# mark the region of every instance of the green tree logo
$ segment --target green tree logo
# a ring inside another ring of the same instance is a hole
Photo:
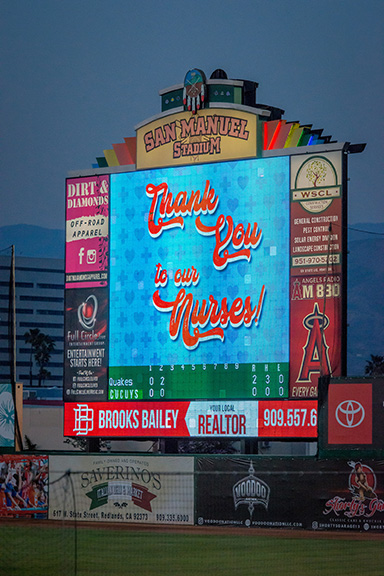
[[[327,167],[326,163],[319,160],[312,160],[307,167],[306,172],[306,176],[308,180],[312,183],[314,187],[317,187],[320,183],[324,181],[327,171]]]

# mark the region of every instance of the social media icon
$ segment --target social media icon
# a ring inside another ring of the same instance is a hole
[[[97,254],[95,249],[92,249],[87,251],[87,262],[88,264],[92,264],[96,263]]]
[[[84,247],[81,247],[78,254],[79,258],[79,264],[82,264],[83,263],[83,259],[84,253],[85,252]]]

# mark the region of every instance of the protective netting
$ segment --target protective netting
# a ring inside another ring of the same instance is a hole
[[[49,518],[38,518],[44,513],[25,513],[20,509],[11,515],[1,519],[0,574],[19,576],[120,576],[134,574],[149,576],[194,576],[199,575],[248,576],[302,576],[306,575],[351,576],[364,574],[382,576],[384,544],[382,533],[341,532],[337,533],[296,530],[273,529],[228,525],[215,526],[199,525],[197,517],[188,518],[188,510],[201,506],[201,502],[190,501],[191,487],[200,485],[199,492],[206,486],[209,499],[210,483],[220,488],[233,474],[223,471],[178,470],[171,472],[162,468],[160,458],[157,462],[160,468],[141,468],[141,475],[132,467],[129,478],[122,468],[117,469],[112,457],[107,468],[98,468],[95,456],[94,467],[74,470],[57,470],[50,475],[49,490]],[[212,509],[217,516],[224,513],[225,500],[216,499]],[[155,512],[156,524],[147,521],[148,517]],[[252,516],[262,513],[255,505]],[[161,500],[160,492],[165,486],[166,496]],[[244,505],[244,514],[250,515],[249,507]]]

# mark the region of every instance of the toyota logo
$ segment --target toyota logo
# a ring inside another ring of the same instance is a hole
[[[365,411],[363,406],[358,401],[354,400],[345,400],[338,405],[335,411],[335,416],[338,423],[342,426],[346,428],[354,428],[360,425],[363,421],[365,417]]]

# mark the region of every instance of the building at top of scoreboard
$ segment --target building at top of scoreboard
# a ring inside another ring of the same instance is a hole
[[[195,69],[187,72],[183,83],[161,90],[161,113],[154,117],[141,123],[136,126],[137,136],[124,138],[124,142],[113,144],[111,149],[104,150],[103,156],[98,157],[94,168],[101,168],[136,165],[137,169],[194,162],[206,162],[219,161],[242,157],[251,157],[262,156],[265,152],[293,148],[337,143],[333,142],[330,135],[323,135],[323,130],[295,121],[283,120],[284,110],[257,102],[257,82],[246,80],[228,79],[227,74],[221,69],[215,70],[208,80],[201,70]]]

